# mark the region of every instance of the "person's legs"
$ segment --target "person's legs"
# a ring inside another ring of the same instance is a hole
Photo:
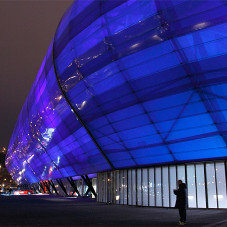
[[[179,209],[180,220],[181,222],[185,222],[186,220],[186,209]]]
[[[184,209],[183,218],[183,222],[186,222],[186,209]]]

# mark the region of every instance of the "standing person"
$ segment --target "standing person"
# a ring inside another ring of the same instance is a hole
[[[173,190],[174,194],[177,195],[177,198],[175,207],[179,209],[180,220],[178,224],[179,225],[185,225],[186,223],[186,217],[187,201],[187,188],[186,184],[181,181],[183,180],[179,180],[177,181],[178,189]]]

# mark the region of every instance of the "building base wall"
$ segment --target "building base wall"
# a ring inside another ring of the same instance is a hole
[[[100,202],[141,206],[164,207],[175,207],[176,196],[174,195],[173,190],[177,188],[177,180],[181,180],[188,185],[188,208],[227,208],[226,183],[226,161],[214,161],[216,162],[191,163],[180,165],[176,165],[142,168],[121,170],[99,173],[97,176],[97,201]]]

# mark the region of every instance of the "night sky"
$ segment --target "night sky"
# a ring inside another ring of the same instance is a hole
[[[29,0],[25,1],[17,0],[0,0],[0,68],[1,72],[0,79],[0,103],[1,107],[0,116],[0,150],[4,147],[8,147],[13,130],[24,102],[35,79],[42,61],[53,38],[58,24],[65,11],[74,0]]]

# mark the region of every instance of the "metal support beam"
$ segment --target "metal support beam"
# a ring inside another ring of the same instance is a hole
[[[30,185],[30,189],[33,190],[34,194],[35,193],[37,192],[35,187],[34,186],[32,182]]]
[[[32,184],[33,190],[36,192],[34,193],[40,192],[39,188],[37,187],[36,183],[34,183]]]
[[[29,184],[22,184],[18,186],[22,189],[26,189],[29,188]]]
[[[48,181],[52,188],[54,190],[57,195],[58,195],[58,194],[57,190],[52,180],[50,180]]]
[[[42,192],[39,187],[39,184],[37,183],[35,183],[36,187],[41,194]]]
[[[31,190],[31,184],[27,184],[27,188]]]
[[[45,192],[45,191],[42,183],[40,182],[38,182],[38,184],[43,191],[44,194]]]
[[[48,182],[44,181],[43,182],[44,186],[46,187],[50,195],[51,193],[52,195],[52,193],[48,184]]]
[[[67,178],[68,181],[73,188],[74,190],[73,195],[75,191],[78,195],[79,196],[81,196],[78,190],[76,185],[75,184],[74,179],[73,181],[72,177]]]
[[[89,178],[87,175],[82,176],[84,175],[81,176],[84,181],[87,185],[89,189],[90,191],[91,189],[91,191],[96,198],[97,196],[97,195],[95,191]],[[89,191],[87,190],[88,191],[84,194],[88,194]]]
[[[88,188],[85,194],[86,197],[91,190],[90,189],[90,188]]]
[[[62,183],[61,179],[56,179],[56,181],[57,181],[59,185],[62,189],[66,195],[67,197],[68,195],[68,194],[65,188],[63,183]]]
[[[41,191],[39,189],[36,184],[37,183],[32,183],[33,188],[36,193]]]

